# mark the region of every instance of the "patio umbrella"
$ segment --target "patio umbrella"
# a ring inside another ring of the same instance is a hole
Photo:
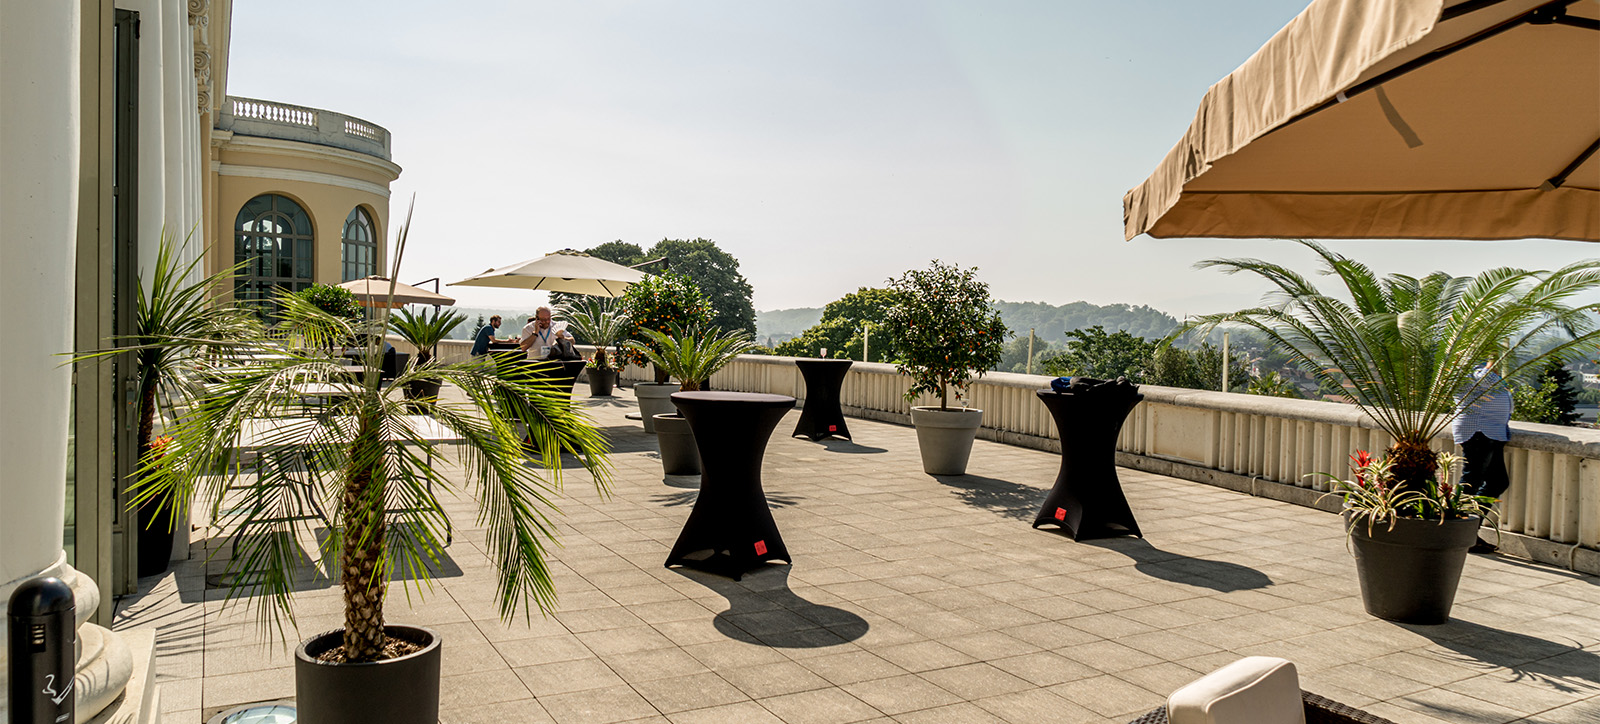
[[[1479,239],[1549,238],[1600,242],[1600,3],[1586,0],[1315,0],[1245,63],[1206,92],[1193,124],[1147,180],[1124,196],[1125,237],[1261,237]]]
[[[609,297],[621,296],[628,286],[645,278],[647,273],[572,250],[561,250],[539,258],[489,270],[451,285],[530,289]]]
[[[337,286],[350,290],[361,305],[369,307],[381,307],[390,302],[391,280],[378,276],[371,276],[342,283]],[[454,305],[456,299],[401,283],[393,283],[392,308],[411,304],[446,306]]]

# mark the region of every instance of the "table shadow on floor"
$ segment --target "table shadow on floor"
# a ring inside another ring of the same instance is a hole
[[[729,609],[717,615],[713,622],[715,628],[730,639],[771,648],[807,649],[841,645],[862,638],[871,627],[866,620],[850,611],[809,601],[791,590],[788,581],[792,565],[768,564],[746,574],[741,581],[687,568],[671,569],[721,595],[728,601]]]
[[[981,509],[997,513],[1013,520],[1032,521],[1048,491],[1044,489],[980,475],[967,474],[963,475],[932,475],[936,480],[955,491],[963,503]]]
[[[1250,567],[1235,563],[1192,557],[1159,549],[1143,538],[1122,537],[1083,541],[1084,544],[1117,552],[1135,560],[1135,570],[1153,578],[1204,588],[1224,593],[1236,591],[1263,589],[1274,584],[1269,575]]]
[[[699,487],[696,483],[692,489],[683,489],[677,492],[661,493],[652,496],[651,503],[665,507],[673,507],[692,506],[697,499],[699,492]],[[796,505],[805,498],[801,496],[767,492],[765,496],[768,506],[772,508],[784,508]],[[671,487],[688,487],[678,485],[668,482]]]
[[[888,451],[884,448],[862,445],[850,440],[831,438],[826,438],[816,442],[831,452],[849,454],[880,454]]]

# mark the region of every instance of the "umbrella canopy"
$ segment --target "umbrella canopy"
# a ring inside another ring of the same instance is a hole
[[[1600,2],[1576,0],[1315,0],[1246,62],[1207,91],[1192,125],[1149,178],[1124,196],[1125,237],[1267,237],[1479,239],[1549,238],[1600,242],[1600,16]]]
[[[530,289],[609,297],[621,296],[628,286],[645,278],[646,273],[599,258],[564,249],[539,258],[489,270],[451,285]]]
[[[389,306],[398,307],[410,304],[418,304],[442,306],[453,306],[456,299],[401,283],[393,283],[393,297],[390,305],[391,280],[378,276],[371,276],[342,283],[337,286],[350,290],[362,306],[373,307]]]

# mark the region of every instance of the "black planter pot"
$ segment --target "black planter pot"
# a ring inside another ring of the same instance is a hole
[[[172,555],[174,534],[171,506],[161,506],[159,500],[152,499],[139,506],[137,513],[138,526],[137,539],[138,560],[137,565],[137,576],[142,577],[160,574],[168,569]]]
[[[603,369],[591,367],[586,371],[591,397],[607,397],[612,396],[617,377],[617,371],[612,369]]]
[[[1343,519],[1352,541],[1364,606],[1369,614],[1382,619],[1401,623],[1433,625],[1447,623],[1469,547],[1476,542],[1481,519],[1477,517],[1444,521],[1403,518],[1396,519],[1392,530],[1386,522],[1373,525],[1370,531],[1364,521],[1354,521],[1351,511],[1345,511]]]
[[[654,415],[655,427],[664,473],[668,475],[699,475],[702,471],[701,461],[695,437],[686,419],[679,412]]]
[[[426,628],[401,625],[386,625],[386,636],[407,640],[423,646],[422,650],[400,658],[370,663],[334,664],[318,662],[318,655],[342,645],[342,630],[329,631],[306,640],[296,650],[296,705],[299,724],[354,724],[362,722],[383,722],[387,724],[438,724],[441,659],[441,640],[435,632]]]

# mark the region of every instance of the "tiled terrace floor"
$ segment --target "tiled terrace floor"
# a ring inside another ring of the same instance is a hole
[[[1473,556],[1468,562],[1452,624],[1430,627],[1394,625],[1364,615],[1337,517],[1182,480],[1122,469],[1122,481],[1147,537],[1082,543],[1028,526],[1058,463],[1053,454],[978,441],[968,476],[935,478],[921,473],[913,429],[852,419],[856,440],[816,443],[785,437],[799,412],[791,412],[768,446],[763,476],[774,514],[794,559],[735,581],[661,566],[696,496],[697,478],[663,478],[653,439],[625,417],[633,398],[624,396],[591,408],[617,445],[615,492],[603,500],[581,474],[567,478],[563,548],[554,553],[562,609],[554,618],[504,624],[496,616],[491,572],[468,499],[449,504],[458,526],[447,572],[422,603],[409,607],[401,590],[391,589],[389,621],[430,625],[444,635],[443,723],[496,722],[735,724],[1124,722],[1160,703],[1171,689],[1246,654],[1280,655],[1296,662],[1305,688],[1401,722],[1600,722],[1600,580],[1506,558]],[[259,643],[254,616],[240,609],[221,610],[221,591],[205,591],[202,560],[142,584],[149,593],[119,602],[117,628],[156,627],[164,723],[193,724],[231,705],[294,696],[290,646]],[[339,625],[338,591],[322,584],[297,596],[301,637]]]

